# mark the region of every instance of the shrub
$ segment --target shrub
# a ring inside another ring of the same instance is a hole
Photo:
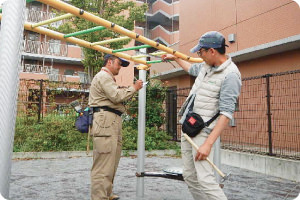
[[[76,130],[74,126],[75,116],[64,116],[49,114],[43,118],[43,122],[39,123],[36,122],[36,118],[31,117],[25,118],[17,117],[16,124],[15,132],[14,149],[15,152],[26,152],[33,151],[37,152],[44,151],[63,151],[86,150],[87,136],[86,134],[82,134]]]
[[[158,130],[154,127],[150,127],[152,128],[146,128],[145,133],[145,149],[149,151],[154,150],[175,149],[179,149],[179,146],[173,141],[171,141],[171,136],[170,136],[164,131]],[[138,131],[138,130],[133,128],[129,126],[123,128],[123,150],[135,150],[137,149]]]
[[[63,116],[51,114],[44,117],[42,123],[37,123],[35,117],[26,117],[28,118],[17,117],[16,124],[14,146],[14,152],[20,152],[65,151],[85,151],[87,142],[87,134],[83,134],[77,131],[74,126],[75,115]],[[173,141],[170,141],[171,137],[167,135],[167,133],[154,127],[146,128],[145,137],[145,149],[150,150],[175,149],[179,149],[178,145]],[[137,142],[138,132],[137,128],[129,126],[125,123],[123,127],[123,150],[137,150]],[[92,138],[90,141],[90,147],[92,150]]]

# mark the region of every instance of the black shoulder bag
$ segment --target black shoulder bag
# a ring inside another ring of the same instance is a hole
[[[188,110],[186,117],[182,125],[182,131],[191,137],[195,137],[204,127],[208,127],[219,115],[219,112],[214,115],[209,121],[205,122],[203,121],[202,117],[198,114],[193,112],[194,103],[194,99],[193,101],[189,107]]]

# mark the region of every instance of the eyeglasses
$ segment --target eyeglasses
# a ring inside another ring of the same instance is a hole
[[[198,52],[197,50],[197,54],[200,58],[201,57],[203,52],[205,51],[206,52],[209,50],[207,49],[201,48]]]

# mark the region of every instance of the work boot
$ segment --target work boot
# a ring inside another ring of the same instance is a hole
[[[118,196],[114,194],[112,194],[109,199],[110,200],[119,200],[120,199],[119,196]]]

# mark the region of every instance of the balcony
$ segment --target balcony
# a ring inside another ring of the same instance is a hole
[[[20,73],[21,71],[20,78],[23,79],[37,79],[35,80],[43,79],[47,79],[50,81],[72,82],[78,82],[86,84],[89,83],[88,77],[87,73],[80,71],[69,70],[69,71],[73,71],[73,73],[69,75],[66,73],[69,69],[65,69],[65,74],[61,74],[59,73],[59,69],[54,69],[52,66],[48,65],[28,64],[22,64],[20,68]],[[77,73],[79,75],[73,75]]]
[[[36,10],[30,10],[27,8],[25,12],[25,21],[32,23],[35,23],[47,20],[56,17],[56,13],[51,12],[47,12]],[[58,21],[53,23],[51,23],[51,27],[52,26],[56,28],[63,24],[63,19],[62,21]],[[45,25],[43,26],[47,26],[49,25]]]
[[[36,54],[48,55],[61,56],[65,57],[68,56],[68,45],[64,44],[54,43],[44,42],[28,40],[24,40],[23,52],[29,53]]]
[[[46,66],[34,64],[25,64],[21,66],[23,67],[22,68],[21,71],[24,72],[36,73],[47,74],[51,73],[52,69],[52,66]]]

